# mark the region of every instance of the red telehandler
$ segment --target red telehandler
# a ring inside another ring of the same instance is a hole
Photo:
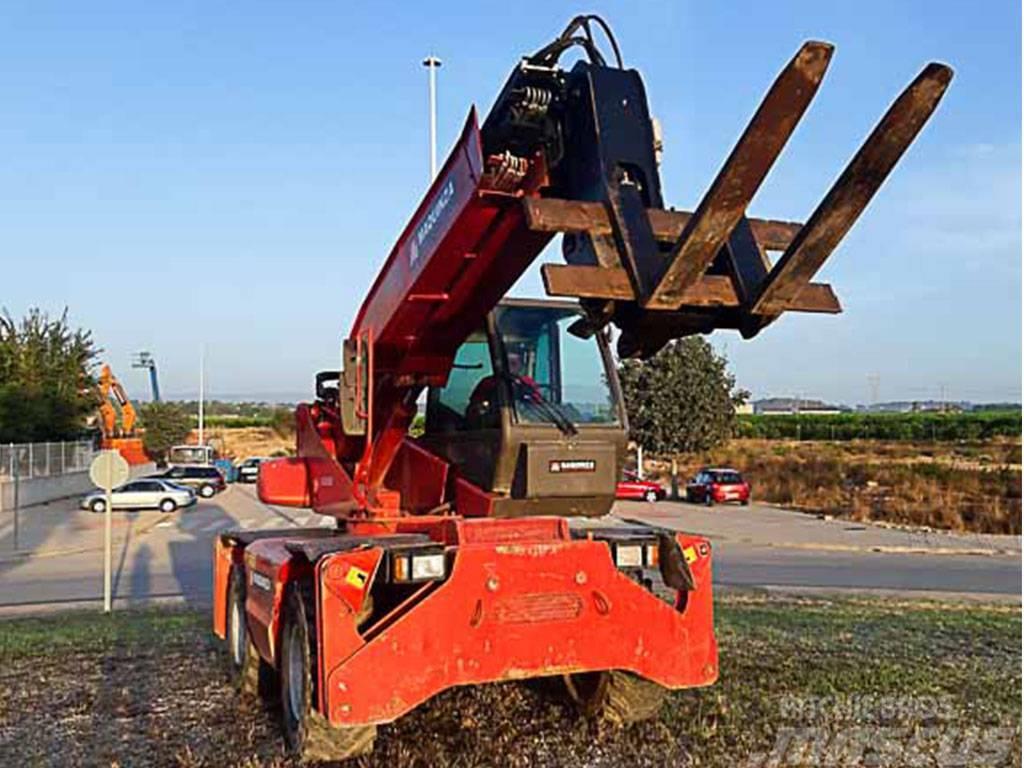
[[[215,543],[213,623],[244,689],[279,689],[284,734],[289,747],[304,759],[339,759],[370,751],[377,729],[451,686],[558,675],[586,714],[621,723],[655,716],[665,691],[712,684],[719,672],[712,618],[711,547],[703,537],[616,522],[608,517],[627,442],[626,416],[610,346],[616,326],[618,356],[648,357],[674,338],[731,327],[749,339],[786,311],[837,313],[841,308],[829,285],[811,281],[935,109],[953,74],[947,66],[930,63],[900,95],[805,224],[748,218],[745,210],[820,85],[833,50],[827,43],[806,42],[780,74],[694,213],[664,209],[658,167],[660,140],[638,72],[625,68],[610,29],[596,16],[580,16],[552,43],[518,63],[481,127],[471,110],[461,137],[388,257],[342,345],[341,370],[317,373],[314,402],[297,407],[297,457],[263,463],[257,489],[266,503],[308,507],[337,519],[337,528],[227,531]],[[545,289],[562,301],[503,300],[504,295],[558,232],[566,264],[542,266]],[[425,391],[425,433],[413,438],[408,431]],[[558,66],[564,53],[583,52],[571,69]]]

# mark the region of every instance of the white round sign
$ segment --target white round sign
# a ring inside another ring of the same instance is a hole
[[[92,482],[98,487],[104,489],[117,487],[129,480],[129,465],[117,450],[103,450],[93,460],[90,466],[89,475]]]

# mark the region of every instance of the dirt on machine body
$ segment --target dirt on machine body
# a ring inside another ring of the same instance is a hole
[[[558,675],[585,713],[621,723],[655,716],[665,690],[710,685],[719,675],[712,614],[710,543],[699,536],[605,522],[625,460],[627,425],[608,326],[618,327],[618,355],[648,357],[673,338],[728,327],[751,338],[786,311],[836,313],[840,306],[830,286],[811,281],[938,104],[952,73],[944,65],[929,64],[900,96],[806,223],[746,218],[746,209],[821,83],[833,50],[827,43],[807,42],[783,70],[695,212],[666,210],[658,171],[659,138],[639,73],[623,66],[618,48],[603,20],[577,17],[555,41],[519,62],[482,125],[471,111],[459,140],[380,271],[342,347],[342,368],[316,374],[316,400],[297,407],[297,457],[264,462],[259,475],[259,496],[267,503],[308,507],[337,519],[337,529],[227,532],[215,544],[214,631],[225,639],[241,684],[254,691],[280,689],[284,735],[295,752],[312,759],[347,757],[371,750],[376,729],[450,686]],[[546,291],[558,301],[507,300],[505,293],[559,232],[566,264],[543,266]],[[407,433],[426,390],[426,432],[416,439]],[[563,54],[579,46],[585,55],[568,70],[558,66]],[[595,39],[603,30],[614,56],[609,63]]]

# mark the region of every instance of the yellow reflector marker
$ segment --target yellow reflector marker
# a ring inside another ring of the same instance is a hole
[[[358,567],[351,566],[346,574],[345,581],[352,586],[359,588],[363,588],[367,582],[369,574]]]
[[[684,558],[687,564],[693,564],[697,559],[697,554],[695,548],[692,546],[687,546],[683,551]]]

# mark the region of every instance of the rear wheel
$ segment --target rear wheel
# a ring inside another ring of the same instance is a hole
[[[214,496],[215,490],[213,486],[207,484],[203,484],[199,490],[199,494],[204,498],[210,498]]]
[[[618,670],[603,671],[565,675],[565,683],[570,695],[585,716],[606,721],[619,726],[654,718],[659,714],[667,691],[664,687],[632,673]]]
[[[704,501],[705,505],[710,507],[714,505],[714,498],[712,493],[709,491],[705,494]]]
[[[332,727],[324,716],[313,708],[313,702],[317,700],[316,657],[317,648],[312,603],[304,599],[301,589],[292,588],[286,599],[280,668],[280,684],[283,732],[288,746],[302,761],[336,761],[372,752],[377,727],[371,725],[342,728]]]
[[[101,499],[97,499],[91,503],[91,508],[93,512],[97,513],[101,513],[105,511],[106,507],[105,501]]]
[[[234,567],[231,573],[227,605],[227,642],[233,682],[242,695],[267,697],[272,693],[274,685],[274,669],[261,658],[248,633],[245,608],[245,581],[244,570],[240,567]]]
[[[647,502],[652,503],[656,502],[658,500],[658,496],[656,492],[652,490],[648,490],[645,494],[644,498]]]

